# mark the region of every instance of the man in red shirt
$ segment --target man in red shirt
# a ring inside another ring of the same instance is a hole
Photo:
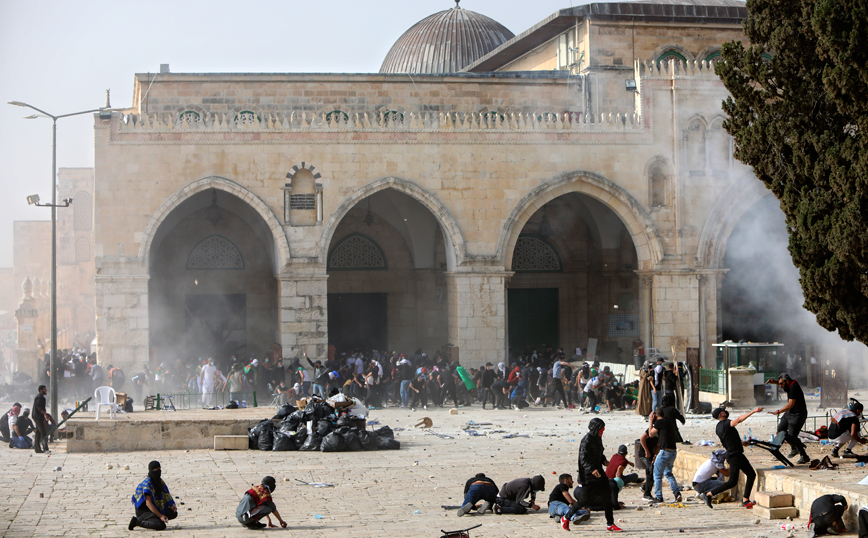
[[[268,522],[268,527],[277,527],[271,523],[270,514],[274,513],[280,523],[281,527],[286,528],[287,524],[281,517],[270,495],[276,487],[276,481],[272,476],[267,476],[262,479],[261,485],[253,487],[246,491],[241,501],[236,510],[236,518],[243,525],[252,529],[257,529],[266,528],[265,524],[258,522],[262,517],[266,517]]]
[[[613,479],[619,477],[623,479],[625,485],[632,483],[641,484],[645,480],[638,477],[638,473],[632,473],[625,476],[623,473],[627,466],[633,467],[635,465],[632,462],[626,459],[628,448],[624,445],[620,445],[618,449],[618,453],[612,456],[606,469],[606,474],[608,478]]]

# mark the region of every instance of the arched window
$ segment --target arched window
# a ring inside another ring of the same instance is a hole
[[[724,171],[729,170],[732,156],[731,139],[729,135],[723,127],[723,118],[716,118],[712,122],[707,134],[707,141],[708,159],[709,165],[712,171]]]
[[[668,205],[667,201],[668,183],[668,167],[662,162],[656,162],[649,168],[650,196],[650,203],[651,207],[663,207]]]
[[[178,122],[181,123],[186,119],[188,125],[193,126],[198,126],[200,120],[200,116],[198,112],[191,110],[185,110],[179,114]]]
[[[236,126],[241,125],[252,125],[257,126],[262,121],[259,115],[252,111],[247,110],[243,110],[236,114],[234,120]]]
[[[327,270],[387,270],[387,263],[384,253],[377,243],[363,234],[353,233],[340,240],[332,250],[328,257]]]
[[[215,234],[205,238],[192,249],[187,262],[187,269],[208,270],[240,270],[245,268],[244,260],[240,251],[229,239]]]
[[[321,177],[319,173],[315,173],[315,167],[302,161],[301,166],[294,166],[292,171],[287,174],[288,181],[285,185],[285,222],[293,226],[310,226],[315,225],[322,220],[322,185],[315,181]]]
[[[687,169],[693,175],[701,174],[705,171],[706,161],[706,152],[705,141],[706,131],[704,121],[698,118],[694,118],[688,125],[684,135],[685,141],[685,154]]]
[[[656,61],[658,66],[665,65],[669,60],[674,59],[678,60],[682,62],[687,62],[687,57],[682,53],[676,49],[668,49],[661,53],[658,57]]]
[[[75,258],[76,262],[86,262],[90,261],[90,245],[88,239],[84,237],[80,237],[75,244]]]
[[[512,270],[518,272],[561,272],[563,268],[561,259],[555,247],[543,239],[534,235],[522,234],[516,242],[512,260]]]
[[[75,231],[90,231],[92,228],[93,212],[93,200],[91,195],[87,192],[82,191],[76,194],[73,201],[73,226]]]
[[[338,121],[349,122],[349,115],[345,112],[336,109],[326,114],[326,122],[330,124],[340,122]]]
[[[715,62],[720,60],[721,58],[721,51],[722,50],[718,49],[711,52],[704,57],[703,60],[707,62]]]

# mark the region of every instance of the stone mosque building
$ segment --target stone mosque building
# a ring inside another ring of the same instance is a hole
[[[603,360],[628,362],[635,341],[682,359],[688,348],[697,348],[704,366],[711,364],[719,332],[720,289],[727,238],[744,211],[769,191],[732,157],[732,140],[722,128],[721,100],[728,94],[712,69],[724,41],[745,39],[740,22],[748,15],[744,3],[734,0],[652,0],[598,3],[560,10],[516,36],[492,19],[457,5],[420,21],[397,39],[377,74],[180,74],[164,66],[158,74],[136,74],[132,109],[95,122],[93,241],[96,344],[100,361],[133,370],[144,363],[188,357],[263,354],[278,346],[286,356],[326,357],[331,343],[340,352],[358,347],[407,352],[447,348],[470,368],[531,347],[585,348],[593,338]]]

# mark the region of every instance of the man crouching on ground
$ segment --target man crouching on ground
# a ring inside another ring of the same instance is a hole
[[[287,524],[281,517],[271,497],[271,493],[276,489],[276,481],[272,476],[267,476],[262,479],[261,485],[253,487],[246,491],[236,510],[236,518],[243,525],[251,529],[261,529],[267,526],[259,521],[262,517],[266,517],[268,522],[268,527],[277,527],[271,523],[270,514],[274,513],[280,523],[281,527],[286,528]]]
[[[161,531],[166,529],[168,520],[176,519],[178,513],[174,501],[166,485],[162,480],[160,462],[153,461],[148,464],[148,476],[137,488],[132,500],[136,510],[136,514],[131,520],[128,527],[131,531],[137,526],[148,529]]]

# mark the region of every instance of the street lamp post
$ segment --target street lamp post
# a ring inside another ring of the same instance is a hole
[[[58,413],[57,329],[57,285],[56,270],[57,266],[56,219],[56,207],[68,207],[73,200],[64,198],[63,205],[57,205],[56,150],[57,119],[91,113],[107,111],[109,106],[108,102],[104,108],[59,115],[53,115],[27,103],[11,101],[7,103],[16,106],[27,107],[53,120],[52,133],[52,200],[50,204],[39,204],[39,197],[35,195],[27,197],[28,203],[42,207],[51,207],[51,254],[50,335],[50,413],[57,421]],[[40,117],[33,114],[25,119],[32,119]]]

